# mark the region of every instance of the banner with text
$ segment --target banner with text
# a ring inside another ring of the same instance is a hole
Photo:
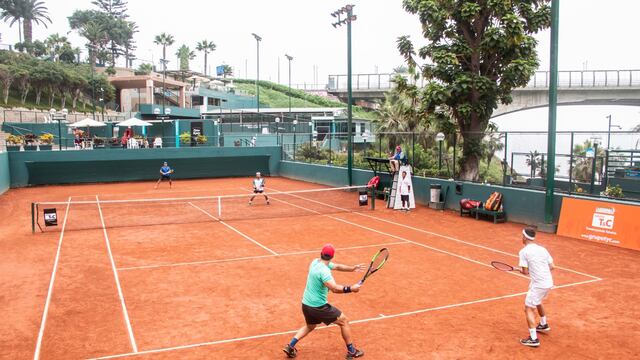
[[[565,197],[563,199],[558,230],[558,235],[579,239],[592,241],[640,251],[640,206],[629,205],[610,202],[571,198]]]

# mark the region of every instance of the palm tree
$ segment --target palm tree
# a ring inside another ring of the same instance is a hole
[[[71,49],[71,44],[65,36],[61,36],[57,33],[51,35],[45,40],[45,44],[48,49],[52,59],[57,62],[60,60],[60,56],[62,53],[66,45]]]
[[[223,66],[223,77],[225,78],[228,76],[233,76],[233,68],[229,65],[226,64],[221,66]]]
[[[43,1],[35,0],[6,0],[1,2],[2,12],[0,16],[4,21],[9,22],[11,27],[14,23],[22,21],[22,24],[24,32],[24,42],[28,44],[32,43],[33,29],[33,22],[40,25],[47,27],[46,22],[52,23],[52,22],[48,14],[48,10]],[[20,42],[22,42],[22,36],[20,33]]]
[[[89,43],[87,46],[89,49],[89,60],[92,68],[96,67],[95,66],[97,57],[102,50],[105,45],[108,41],[108,34],[105,29],[102,25],[95,22],[88,22],[79,29],[79,34],[87,39]]]
[[[189,65],[189,61],[195,59],[196,55],[194,51],[193,51],[187,46],[183,44],[177,51],[176,54],[177,58],[178,56],[179,65],[179,69],[182,71],[188,71],[190,67]]]
[[[531,168],[530,177],[534,179],[537,169],[541,162],[540,155],[537,151],[537,150],[529,153],[526,158],[526,164]]]
[[[573,155],[572,176],[575,180],[583,182],[590,182],[593,164],[593,158],[586,156],[587,150],[594,147],[594,145],[591,140],[585,140],[583,144],[575,144],[573,151]],[[604,148],[599,147],[596,157],[601,159],[606,156]],[[601,177],[599,173],[595,173],[595,179],[599,179]]]
[[[207,63],[208,53],[212,52],[216,50],[216,47],[215,43],[208,41],[206,39],[199,42],[197,44],[196,50],[204,52],[204,71],[205,77],[207,74]]]
[[[149,75],[153,70],[153,66],[150,64],[147,63],[143,63],[139,65],[135,72],[137,76],[138,75]]]
[[[160,33],[162,34],[156,36],[154,42],[157,45],[161,45],[163,48],[163,59],[166,60],[166,48],[174,44],[175,40],[173,36],[169,34],[164,33]]]

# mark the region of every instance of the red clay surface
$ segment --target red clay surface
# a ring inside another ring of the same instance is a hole
[[[640,253],[541,233],[538,241],[550,250],[559,268],[553,273],[557,287],[546,301],[552,332],[542,336],[540,349],[523,348],[517,340],[528,335],[522,310],[529,279],[495,270],[487,264],[494,260],[517,263],[521,225],[508,223],[498,225],[421,207],[407,215],[382,208],[343,213],[335,207],[356,209],[356,194],[340,192],[317,195],[274,196],[270,207],[259,197],[250,208],[246,198],[223,200],[222,222],[217,220],[217,200],[153,206],[97,204],[59,206],[59,228],[31,235],[29,206],[32,201],[102,200],[242,194],[249,189],[249,179],[175,181],[173,189],[153,190],[152,182],[44,187],[13,190],[0,197],[0,304],[5,318],[0,323],[0,359],[33,359],[37,347],[41,359],[79,359],[99,357],[173,359],[284,359],[281,348],[304,322],[299,307],[308,265],[324,243],[333,243],[338,249],[335,261],[349,264],[367,262],[377,249],[386,245],[392,254],[386,268],[369,279],[359,294],[329,294],[329,300],[352,319],[355,344],[365,350],[367,359],[484,358],[638,358],[640,354],[639,294]],[[335,326],[317,330],[298,344],[300,359],[344,359],[344,345]],[[318,188],[322,186],[273,177],[268,188],[271,192]],[[61,246],[44,327],[43,316],[59,242]],[[334,273],[338,283],[355,283],[362,274]],[[66,216],[66,231],[59,231]],[[38,347],[38,333],[43,335]]]

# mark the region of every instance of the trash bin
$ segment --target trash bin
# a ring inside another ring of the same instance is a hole
[[[363,190],[360,190],[359,193],[359,205],[362,206],[367,206],[368,204],[368,195],[367,191]]]
[[[441,189],[441,185],[439,184],[431,184],[430,187],[430,201],[431,203],[435,203],[440,202]]]

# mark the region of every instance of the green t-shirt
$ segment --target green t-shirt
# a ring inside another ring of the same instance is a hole
[[[325,305],[327,302],[327,297],[329,289],[324,285],[324,283],[333,279],[331,271],[335,266],[331,261],[328,266],[318,258],[312,261],[309,267],[309,271],[306,286],[303,297],[302,303],[308,306],[315,307],[319,307]]]

